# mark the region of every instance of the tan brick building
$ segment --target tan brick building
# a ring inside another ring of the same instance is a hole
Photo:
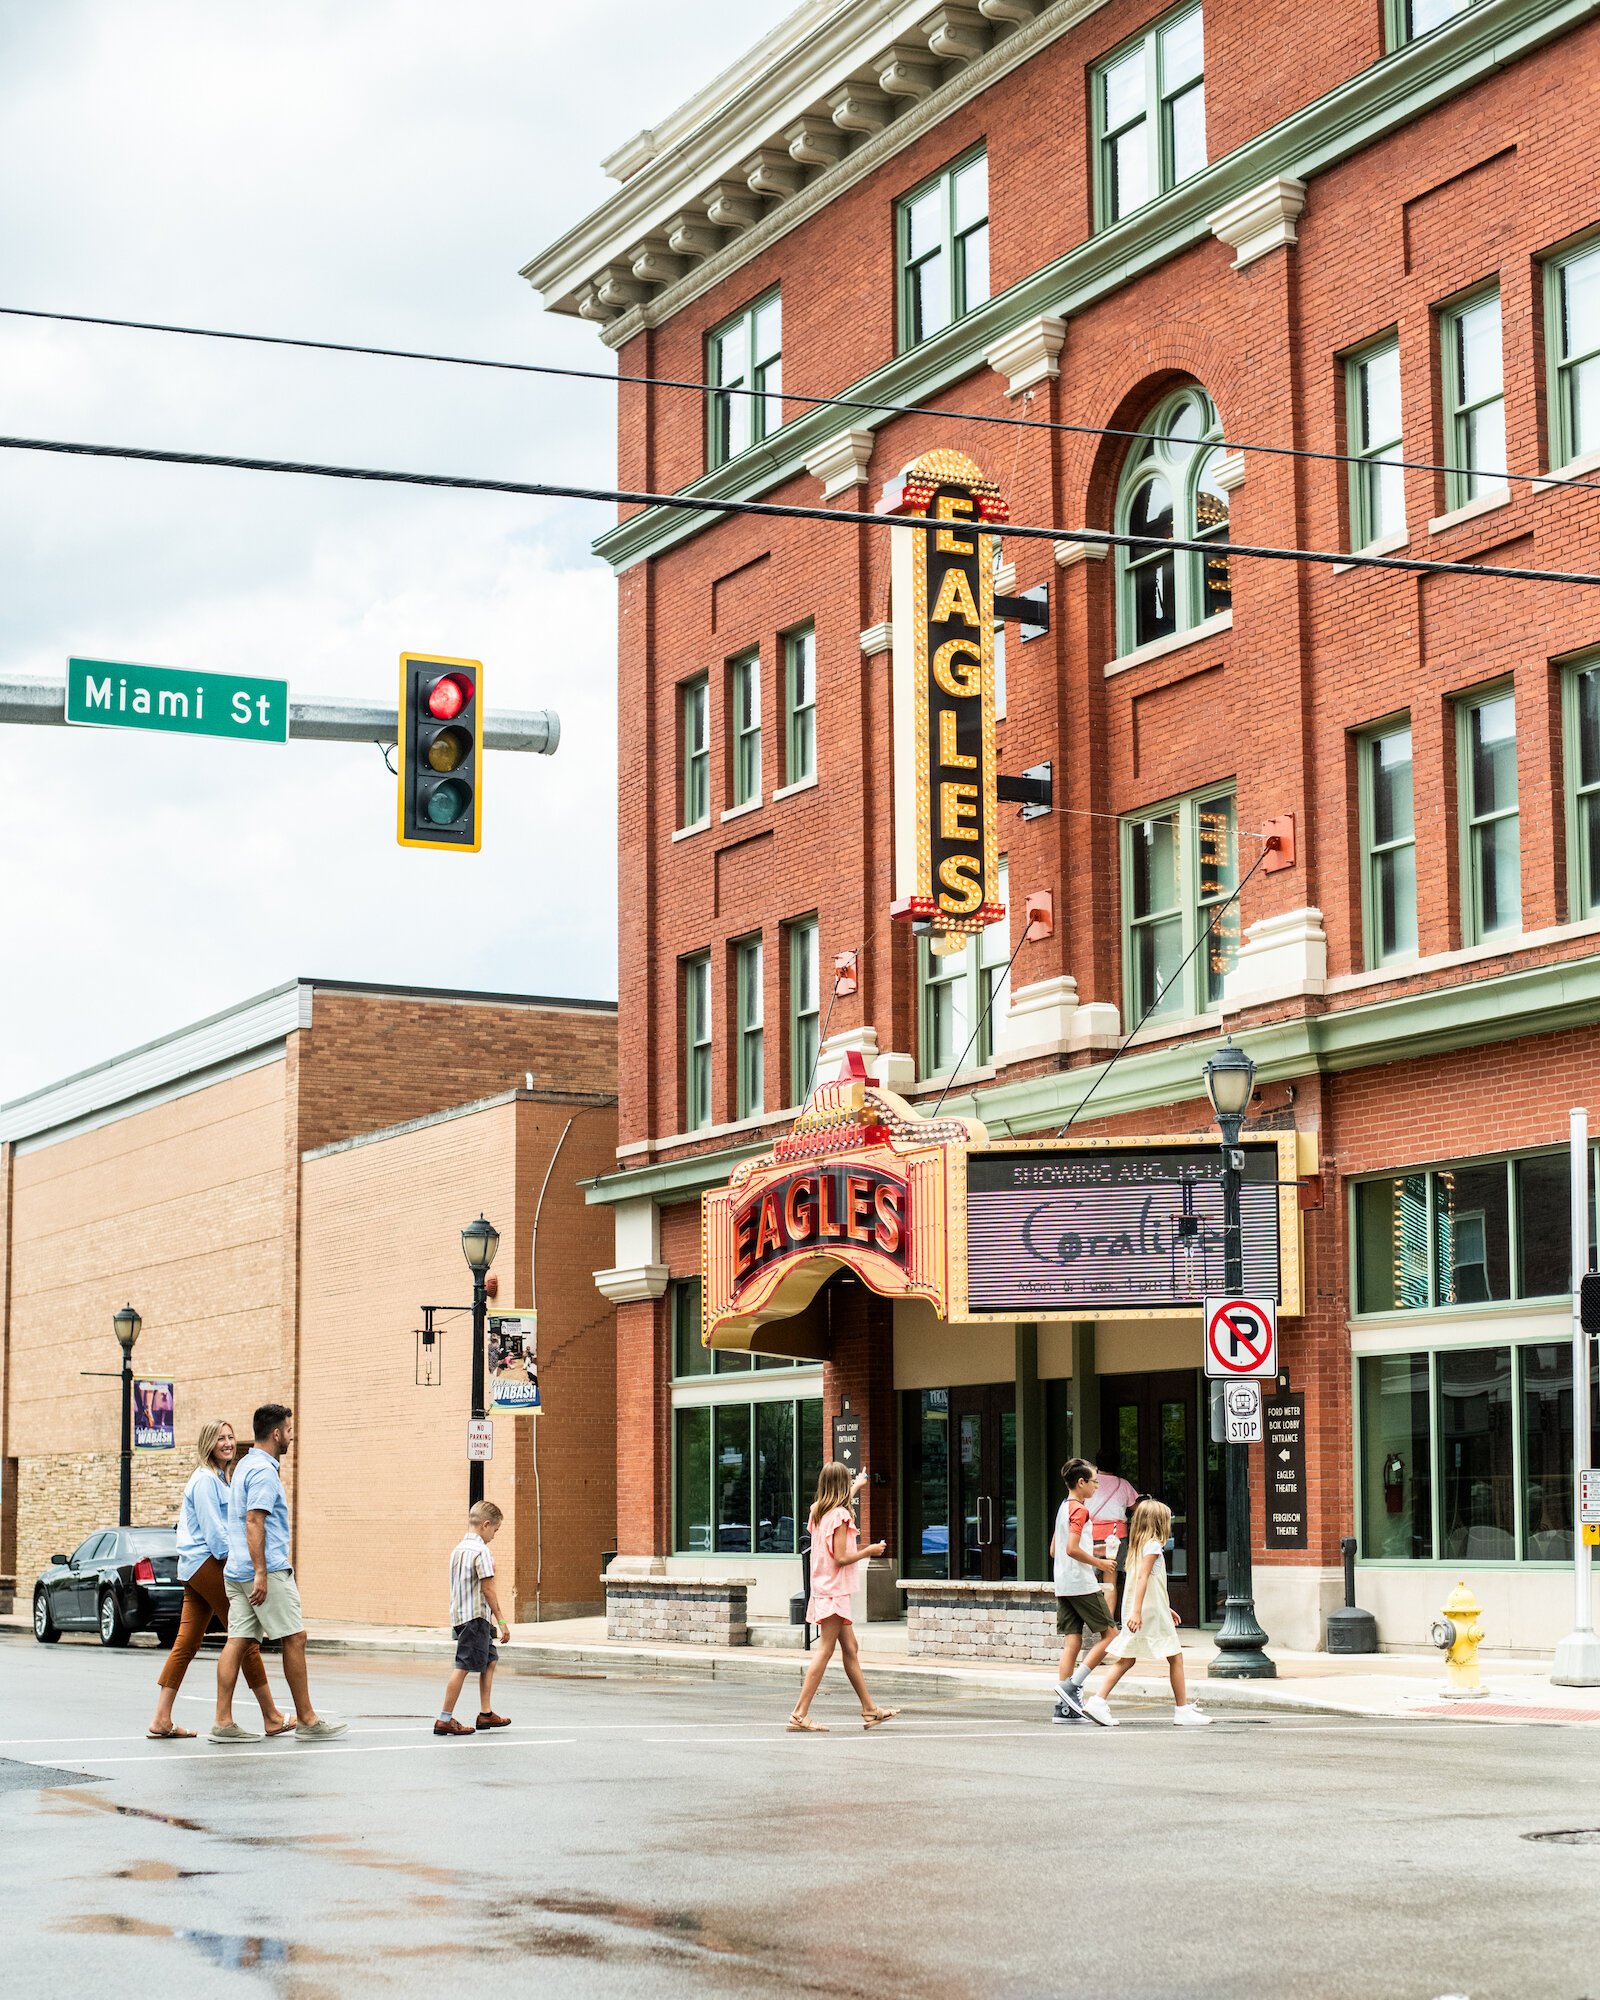
[[[0,1562],[24,1596],[44,1559],[116,1517],[118,1385],[83,1373],[119,1366],[110,1316],[129,1299],[144,1317],[134,1371],[176,1381],[177,1450],[134,1457],[134,1520],[170,1520],[190,1465],[188,1442],[210,1415],[226,1416],[243,1436],[258,1402],[283,1399],[297,1409],[299,1442],[290,1464],[299,1569],[310,1615],[438,1623],[443,1613],[432,1556],[449,1547],[465,1504],[464,1423],[469,1410],[470,1346],[463,1319],[446,1321],[443,1385],[417,1388],[414,1333],[422,1304],[463,1305],[472,1295],[458,1234],[482,1209],[502,1231],[491,1310],[532,1307],[532,1225],[564,1250],[540,1259],[542,1419],[499,1423],[489,1488],[509,1514],[517,1610],[538,1599],[541,1527],[544,1601],[582,1602],[614,1533],[612,1310],[572,1273],[589,1271],[605,1246],[577,1187],[615,1145],[615,1015],[609,1003],[300,980],[0,1108]],[[541,1428],[541,1510],[533,1492],[535,1421]]]

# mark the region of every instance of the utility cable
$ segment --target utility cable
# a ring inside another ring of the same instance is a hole
[[[1236,902],[1252,877],[1265,863],[1273,848],[1267,846],[1230,895],[1211,908],[1205,927],[1173,973],[1172,979],[1155,994],[1138,1021],[1056,1133],[1056,1139],[1064,1137],[1089,1101],[1149,1020],[1155,1008],[1170,986],[1183,972],[1203,944],[1208,944],[1213,937],[1216,921],[1227,908]]]
[[[0,449],[129,461],[319,477],[426,488],[475,491],[544,499],[563,499],[777,519],[795,519],[881,528],[903,526],[934,533],[950,524],[925,517],[900,517],[803,505],[445,475],[23,437],[0,437]],[[1020,539],[1071,541],[1144,550],[1193,551],[1216,558],[1223,549],[1232,556],[1398,571],[1591,586],[1600,583],[1600,574],[1341,551],[1310,550],[1199,539],[1141,537],[1101,530],[1007,524],[989,531]]]
[[[947,408],[841,396],[822,396],[786,387],[775,390],[693,380],[363,344],[274,335],[0,305],[0,316],[372,357],[429,362],[435,364],[718,395],[738,396],[765,402],[775,400],[875,414],[928,417],[939,420],[1136,441],[1159,441],[1165,433],[998,413],[954,411]],[[1600,482],[1552,473],[1518,473],[1399,458],[1368,459],[1355,454],[1227,439],[1196,440],[1196,448],[1244,452],[1339,464],[1372,464],[1486,480],[1600,491]]]

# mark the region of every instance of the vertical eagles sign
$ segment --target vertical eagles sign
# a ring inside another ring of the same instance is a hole
[[[998,883],[993,576],[996,539],[979,527],[1007,520],[1008,511],[996,488],[964,454],[939,448],[915,460],[886,491],[879,512],[949,524],[894,533],[892,601],[894,659],[896,896],[891,913],[930,933],[935,951],[960,949],[967,936],[1004,917]]]

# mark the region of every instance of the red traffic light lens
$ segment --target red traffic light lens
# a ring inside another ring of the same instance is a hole
[[[434,718],[443,721],[453,720],[465,709],[472,697],[472,686],[457,675],[446,675],[433,684],[426,698],[427,709]]]

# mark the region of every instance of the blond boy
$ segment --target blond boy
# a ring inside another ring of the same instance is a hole
[[[498,1653],[493,1638],[508,1642],[510,1634],[498,1601],[493,1560],[489,1547],[503,1522],[502,1510],[490,1501],[478,1501],[469,1510],[467,1531],[450,1556],[451,1622],[457,1645],[454,1670],[447,1685],[445,1701],[433,1728],[436,1736],[468,1736],[476,1731],[455,1719],[454,1709],[470,1673],[479,1675],[480,1701],[476,1732],[508,1726],[510,1719],[492,1710],[492,1686]]]

